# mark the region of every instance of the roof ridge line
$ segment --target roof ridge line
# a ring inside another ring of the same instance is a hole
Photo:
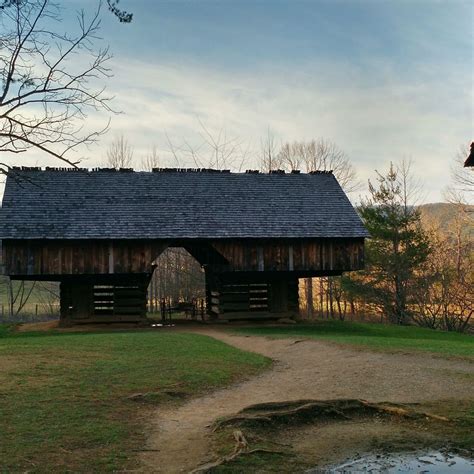
[[[72,167],[70,168],[58,167],[18,166],[13,166],[10,171],[17,172],[75,172],[98,173],[110,172],[111,173],[199,173],[222,174],[236,174],[241,175],[248,174],[271,175],[310,175],[333,174],[333,170],[315,170],[305,173],[300,170],[292,170],[288,172],[285,170],[279,169],[271,170],[267,172],[263,172],[259,170],[248,169],[244,172],[233,172],[228,169],[200,168],[154,168],[150,171],[146,171],[136,170],[132,168],[120,168],[96,167],[92,168]]]

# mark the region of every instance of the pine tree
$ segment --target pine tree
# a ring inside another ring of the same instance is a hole
[[[422,228],[420,213],[406,201],[409,194],[406,172],[408,168],[402,169],[402,173],[391,164],[388,172],[385,176],[378,173],[376,187],[369,181],[370,198],[363,202],[360,211],[370,236],[366,248],[366,270],[358,285],[366,298],[384,311],[390,321],[399,324],[406,324],[411,320],[410,305],[410,297],[416,269],[426,260],[430,252],[429,238]]]

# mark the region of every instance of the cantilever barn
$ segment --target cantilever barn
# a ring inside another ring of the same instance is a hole
[[[149,172],[103,170],[16,168],[8,175],[0,216],[0,237],[2,241],[5,274],[16,280],[60,281],[61,318],[63,323],[133,321],[146,321],[146,294],[156,258],[168,247],[184,247],[201,265],[206,276],[207,311],[211,318],[244,318],[248,316],[277,316],[298,311],[298,278],[334,275],[363,268],[365,228],[332,172],[298,173],[273,172],[266,174],[256,172],[232,173],[226,171],[160,169]]]

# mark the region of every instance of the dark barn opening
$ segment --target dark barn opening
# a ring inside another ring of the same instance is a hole
[[[155,264],[163,253],[180,247],[196,260],[202,271],[208,317],[212,319],[238,319],[254,317],[278,317],[298,313],[298,279],[334,275],[363,268],[365,227],[331,172],[297,173],[235,173],[211,170],[157,170],[153,172],[134,172],[130,170],[32,169],[12,169],[8,176],[0,217],[4,272],[12,279],[54,281],[60,282],[61,318],[63,324],[124,321],[145,322],[151,278],[159,278]]]
[[[192,307],[191,313],[195,317],[203,312],[205,297],[205,277],[204,270],[201,264],[185,249],[181,247],[168,247],[153,263],[154,271],[148,287],[148,311],[151,315],[156,314],[161,315],[164,303],[169,308],[175,308],[177,312],[189,312],[189,308]],[[183,311],[178,310],[185,308]]]

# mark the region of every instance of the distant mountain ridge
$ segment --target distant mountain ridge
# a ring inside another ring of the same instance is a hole
[[[417,206],[421,213],[423,222],[434,221],[438,223],[443,231],[448,231],[451,225],[455,220],[457,211],[456,204],[441,202],[436,203],[430,203]],[[469,212],[472,216],[473,221],[472,226],[474,226],[474,205],[468,205]]]

